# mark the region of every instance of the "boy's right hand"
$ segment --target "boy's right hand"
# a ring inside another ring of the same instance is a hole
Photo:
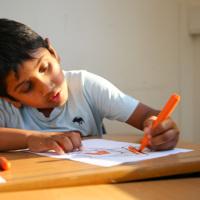
[[[81,150],[83,150],[83,145],[82,147],[80,132],[72,131],[74,132],[42,132],[29,136],[28,141],[28,147],[30,151],[37,152],[46,152],[50,150],[53,150],[60,155],[62,155],[66,152],[70,152],[76,149]],[[64,146],[64,150],[62,149]]]

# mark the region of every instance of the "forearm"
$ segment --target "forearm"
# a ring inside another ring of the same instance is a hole
[[[28,147],[27,145],[28,137],[34,133],[35,131],[26,130],[22,129],[16,129],[0,127],[0,151],[8,150],[23,149]]]
[[[32,151],[37,152],[44,152],[49,150],[53,150],[59,154],[61,155],[65,152],[73,151],[73,150],[77,149],[81,150],[83,149],[81,141],[81,137],[79,133],[73,131],[71,132],[40,132],[36,131],[19,129],[5,128],[0,128],[0,151],[10,150],[14,150],[28,148]],[[62,145],[64,149],[64,150],[59,146]]]
[[[135,127],[136,128],[141,129],[139,130],[143,130],[144,121],[148,118],[152,116],[157,116],[160,112],[159,110],[155,110],[141,103],[139,103],[139,104],[128,120],[125,122],[128,124]]]

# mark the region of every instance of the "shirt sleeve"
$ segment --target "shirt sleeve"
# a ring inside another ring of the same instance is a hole
[[[97,110],[100,114],[102,118],[107,118],[113,120],[118,120],[122,122],[123,122],[127,121],[138,105],[139,101],[127,95],[122,92],[116,87],[111,83],[105,79],[101,77],[88,72],[84,71],[82,80],[83,82],[84,89],[86,93],[87,99],[88,97],[94,106],[95,107],[93,109]]]
[[[20,114],[19,109],[18,109],[13,106],[8,102],[2,99],[0,99],[0,127],[13,128],[18,128],[22,127],[19,125],[21,125],[20,120]]]
[[[5,119],[1,109],[0,110],[0,127],[5,127]]]

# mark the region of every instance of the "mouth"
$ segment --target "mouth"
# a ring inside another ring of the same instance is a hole
[[[61,98],[61,92],[60,90],[57,94],[52,97],[51,97],[49,101],[54,102],[59,102]]]

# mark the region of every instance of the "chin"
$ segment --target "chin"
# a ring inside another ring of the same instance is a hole
[[[67,101],[68,99],[68,95],[67,98],[63,99],[62,100],[58,102],[59,106],[60,106],[64,105]]]

